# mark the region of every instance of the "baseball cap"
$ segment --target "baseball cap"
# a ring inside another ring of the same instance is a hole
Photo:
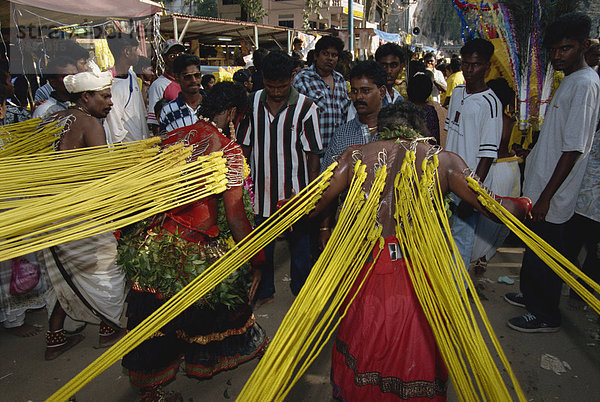
[[[174,39],[169,39],[162,45],[161,50],[161,54],[166,54],[171,48],[175,46],[179,46],[185,49],[184,45],[180,42],[179,42]]]

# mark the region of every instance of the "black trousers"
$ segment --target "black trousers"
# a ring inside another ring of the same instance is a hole
[[[561,293],[562,280],[530,249],[526,247],[523,259],[520,277],[521,292],[523,293],[527,310],[535,315],[539,319],[553,326],[559,326],[561,323],[561,317],[559,309],[559,304]],[[543,239],[560,253],[565,255],[565,236],[567,223],[557,224],[546,222],[530,222],[526,225],[534,232]]]
[[[600,283],[600,262],[598,257],[600,238],[600,222],[591,219],[582,215],[576,214],[568,221],[566,232],[566,257],[575,265],[579,267],[578,257],[582,247],[586,247],[586,258],[580,270],[597,283]]]

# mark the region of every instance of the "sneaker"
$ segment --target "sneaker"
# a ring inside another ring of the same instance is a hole
[[[511,328],[517,331],[531,333],[539,332],[544,333],[557,332],[560,328],[560,326],[554,326],[540,320],[533,314],[528,313],[522,316],[512,318],[507,321],[507,325]]]
[[[513,305],[519,307],[525,308],[525,304],[524,297],[522,293],[506,293],[504,296],[504,300]]]

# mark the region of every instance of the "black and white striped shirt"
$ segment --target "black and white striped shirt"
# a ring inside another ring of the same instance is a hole
[[[321,154],[323,148],[320,133],[317,106],[309,99],[292,88],[287,103],[275,116],[270,112],[266,104],[266,93],[261,89],[250,96],[251,108],[238,128],[239,137],[243,138],[242,144],[252,148],[251,165],[254,183],[255,201],[254,209],[257,215],[267,217],[276,211],[276,204],[279,200],[290,198],[293,190],[297,193],[308,184],[307,153]]]

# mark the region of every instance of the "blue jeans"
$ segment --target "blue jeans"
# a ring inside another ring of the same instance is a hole
[[[470,216],[464,219],[457,215],[456,211],[454,211],[451,217],[451,233],[459,251],[461,257],[467,270],[469,269],[473,248],[475,236],[475,231],[479,217],[479,212],[475,212]],[[457,207],[461,200],[457,195],[451,193],[452,201]]]
[[[310,231],[306,224],[299,222],[293,225],[293,231],[287,232],[286,236],[288,240],[290,249],[290,263],[291,281],[290,286],[292,293],[296,296],[305,282],[312,268],[311,255]],[[256,294],[256,299],[261,299],[269,297],[275,293],[274,272],[274,253],[275,241],[274,241],[265,246],[264,250],[266,262],[263,271],[261,281]],[[255,225],[257,226],[263,223],[267,218],[257,215],[255,218]]]

